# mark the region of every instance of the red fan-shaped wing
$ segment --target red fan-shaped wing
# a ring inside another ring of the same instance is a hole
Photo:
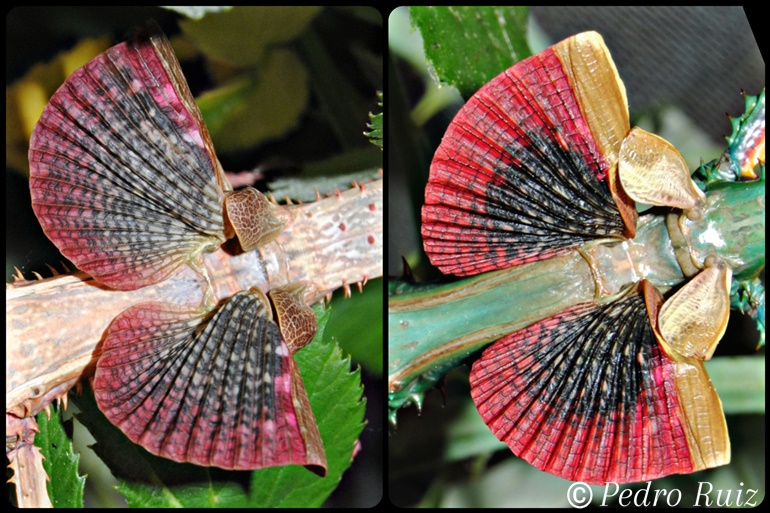
[[[176,461],[239,470],[246,470],[291,464],[304,465],[321,474],[325,474],[326,462],[322,442],[296,365],[277,325],[269,317],[267,301],[261,293],[241,292],[232,297],[208,321],[199,310],[164,303],[148,303],[135,306],[120,314],[110,326],[97,367],[94,384],[97,403],[106,416],[132,440],[153,453]]]
[[[432,263],[448,274],[469,275],[551,257],[596,238],[620,235],[634,231],[635,215],[632,203],[617,190],[615,177],[618,150],[629,128],[625,90],[601,37],[595,33],[585,33],[566,40],[514,65],[481,88],[463,107],[452,122],[434,156],[422,214],[424,247]]]
[[[720,402],[700,361],[670,353],[659,343],[652,328],[643,295],[638,292],[604,306],[582,304],[510,335],[491,345],[473,366],[471,377],[472,396],[486,424],[513,452],[540,469],[567,479],[592,483],[645,481],[677,473],[687,473],[729,462],[729,443]]]
[[[164,280],[181,264],[224,241],[223,200],[223,176],[207,131],[168,41],[163,35],[156,34],[120,44],[106,51],[72,74],[50,100],[32,134],[29,155],[31,177],[30,184],[33,208],[45,232],[63,254],[102,283],[117,289],[133,289]]]

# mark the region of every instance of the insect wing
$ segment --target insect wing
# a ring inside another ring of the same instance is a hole
[[[312,341],[316,333],[317,323],[314,311],[307,304],[304,299],[305,288],[313,285],[300,282],[296,282],[288,285],[272,289],[269,294],[282,334],[291,352],[294,353]]]
[[[498,438],[508,444],[513,452],[538,468],[566,479],[593,483],[645,481],[677,473],[689,473],[729,461],[729,447],[721,406],[701,362],[667,354],[656,340],[642,293],[632,293],[622,299],[602,306],[582,304],[509,335],[490,346],[473,366],[471,377],[472,397],[483,419]],[[710,438],[718,432],[727,446],[700,447],[698,438]],[[688,405],[715,398],[715,407],[701,405],[697,415]]]
[[[636,201],[650,205],[673,207],[687,211],[703,205],[706,201],[705,195],[692,180],[685,160],[676,148],[667,141],[636,126],[621,144],[618,173],[626,193]]]
[[[601,36],[591,32],[577,35],[516,64],[481,88],[463,107],[452,122],[433,158],[423,214],[422,232],[425,249],[432,262],[445,273],[468,275],[550,258],[596,238],[634,233],[636,215],[632,203],[617,185],[616,166],[619,147],[629,128],[625,90]]]
[[[33,208],[46,234],[65,256],[100,282],[113,288],[129,290],[165,280],[180,264],[224,242],[223,200],[224,175],[214,153],[210,137],[166,36],[155,34],[112,47],[72,74],[51,98],[32,134],[29,153],[31,179],[30,184]]]
[[[128,309],[115,319],[108,330],[94,380],[95,395],[100,410],[133,441],[155,454],[177,461],[237,470],[247,470],[291,464],[305,465],[322,476],[326,472],[326,461],[323,446],[297,367],[277,325],[270,318],[264,295],[242,292],[232,297],[209,319],[199,310],[163,303],[145,303]]]

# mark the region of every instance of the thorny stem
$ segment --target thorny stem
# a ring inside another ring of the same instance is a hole
[[[6,412],[21,418],[37,414],[55,398],[65,393],[80,379],[92,373],[100,353],[100,342],[112,319],[131,305],[148,301],[160,301],[199,306],[205,288],[202,276],[185,265],[177,273],[162,283],[132,291],[117,291],[99,285],[87,274],[79,272],[31,282],[21,281],[6,286],[6,337],[8,358],[6,369]],[[313,203],[282,207],[292,220],[278,239],[255,251],[234,256],[221,249],[206,256],[204,261],[219,300],[255,285],[265,291],[293,282],[308,281],[316,286],[309,288],[305,298],[309,304],[319,302],[342,286],[348,294],[350,285],[363,285],[370,279],[382,276],[382,179],[349,189]]]

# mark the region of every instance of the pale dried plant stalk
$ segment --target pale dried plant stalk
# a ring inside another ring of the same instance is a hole
[[[37,414],[56,397],[62,395],[80,379],[91,374],[99,355],[99,344],[109,323],[121,312],[137,303],[156,301],[195,306],[200,305],[206,285],[203,276],[184,265],[169,279],[158,284],[130,291],[113,290],[98,284],[87,274],[78,272],[36,281],[19,281],[6,287],[6,337],[7,349],[6,382],[6,411],[21,418]],[[382,180],[363,184],[313,203],[281,207],[292,219],[278,239],[255,251],[233,256],[221,249],[205,257],[205,264],[218,300],[228,297],[236,292],[255,286],[265,291],[294,282],[307,281],[314,285],[305,296],[310,304],[316,303],[340,287],[346,288],[382,276]]]

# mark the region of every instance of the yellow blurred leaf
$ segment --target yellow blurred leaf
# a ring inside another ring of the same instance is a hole
[[[49,99],[68,76],[111,45],[110,38],[84,39],[71,49],[62,52],[48,62],[35,64],[23,77],[6,87],[6,163],[11,167],[28,173],[27,153],[29,141],[32,131]]]

